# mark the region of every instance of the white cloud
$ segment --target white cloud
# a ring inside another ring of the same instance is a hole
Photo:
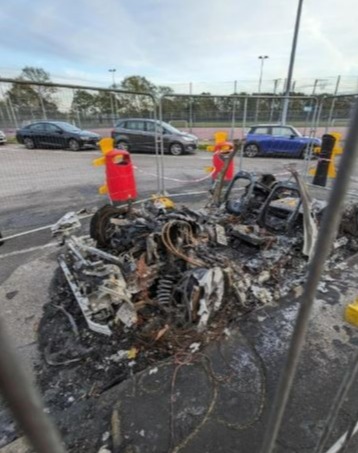
[[[117,67],[117,79],[133,73],[142,74],[161,82],[196,81],[211,81],[256,79],[259,71],[258,55],[266,54],[271,57],[265,64],[265,77],[272,79],[278,77],[284,78],[286,74],[298,1],[276,0],[267,1],[261,0],[155,0],[61,0],[34,0],[30,3],[16,0],[4,4],[0,13],[2,24],[2,41],[0,45],[7,51],[5,65],[21,66],[39,60],[47,62],[52,72],[69,77],[77,77],[89,81],[99,79],[106,83],[106,72],[109,67]],[[343,9],[335,0],[315,0],[304,4],[295,68],[295,78],[316,77],[339,74],[354,75],[358,70],[356,51],[358,44],[355,15],[348,12],[354,11],[355,1],[345,0]]]

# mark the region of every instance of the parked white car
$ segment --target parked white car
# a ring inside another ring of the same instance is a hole
[[[0,145],[2,145],[6,143],[7,139],[6,140],[6,136],[0,129]]]

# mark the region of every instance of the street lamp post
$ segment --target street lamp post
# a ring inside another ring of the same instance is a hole
[[[263,73],[264,61],[270,57],[266,55],[262,56],[260,56],[257,58],[261,60],[260,71],[260,75],[258,88],[258,92],[260,95],[261,91],[262,79]]]
[[[333,115],[336,99],[336,97],[334,97],[333,96],[331,105],[327,122],[325,130],[325,133],[327,133],[328,129],[332,124],[332,121]],[[337,79],[334,94],[334,96],[337,96],[339,88],[341,78],[340,74]]]
[[[313,102],[312,99],[309,104],[306,116],[306,120],[304,129],[303,134],[306,135],[306,130],[309,124],[310,118],[310,114],[313,107],[314,100]],[[318,87],[320,82],[324,82],[328,79],[315,79],[313,86],[312,95],[313,98],[315,96],[317,87]]]
[[[113,85],[112,83],[113,88],[116,88],[115,77],[115,75],[116,69],[114,68],[108,70],[111,74],[112,72],[112,79]]]
[[[271,101],[270,116],[269,122],[272,122],[274,110],[275,104],[275,98],[273,97]],[[274,86],[273,95],[274,97],[277,93],[278,86],[281,79],[275,79],[274,82]]]
[[[112,114],[112,118],[113,126],[115,123],[115,103],[117,108],[117,105],[116,98],[113,99],[114,96],[112,92],[110,92],[110,98]],[[112,74],[112,86],[114,89],[116,88],[115,77],[116,68],[112,68],[107,70]]]
[[[258,92],[259,96],[261,92],[261,89],[263,73],[264,64],[265,60],[269,58],[269,56],[265,55],[261,55],[257,58],[261,61],[260,66],[260,74],[258,86]],[[260,99],[258,98],[256,103],[255,122],[256,122],[258,117],[259,105]]]
[[[300,22],[302,10],[303,0],[299,0],[296,18],[294,33],[291,51],[287,80],[286,85],[285,96],[283,104],[281,123],[286,124],[288,109],[289,100],[289,96],[291,88],[291,84],[293,72],[295,58]]]

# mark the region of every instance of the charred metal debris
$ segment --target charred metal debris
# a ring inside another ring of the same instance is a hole
[[[53,227],[53,234],[59,236],[65,247],[58,261],[89,328],[98,333],[110,336],[117,329],[133,332],[149,344],[171,337],[178,332],[195,332],[199,335],[220,328],[222,332],[232,320],[254,309],[275,301],[302,284],[316,239],[319,222],[325,207],[324,203],[313,200],[300,176],[293,170],[293,181],[279,182],[271,175],[258,176],[240,171],[228,187],[222,204],[218,207],[209,203],[205,208],[195,211],[186,207],[167,209],[164,204],[148,202],[137,208],[130,206],[103,206],[92,218],[89,236],[74,236],[74,230],[79,226],[77,217],[70,212]],[[351,206],[345,211],[339,235],[327,266],[327,270],[358,249],[358,209]],[[246,184],[237,191],[237,184]]]

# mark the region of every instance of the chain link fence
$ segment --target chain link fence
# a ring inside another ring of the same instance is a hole
[[[225,96],[203,95],[175,95],[171,94],[161,97],[159,119],[164,122],[179,126],[186,132],[193,134],[198,138],[202,148],[213,143],[215,133],[222,132],[231,140],[235,138],[242,141],[240,156],[236,159],[238,168],[249,171],[261,172],[270,171],[287,175],[285,168],[291,159],[304,159],[296,164],[306,170],[315,150],[320,142],[316,138],[317,115],[319,104],[318,98],[310,96],[293,96],[288,99],[288,125],[282,126],[281,121],[283,106],[286,99],[282,96],[257,96],[237,95]],[[274,163],[265,164],[268,157],[275,157]],[[196,165],[203,167],[203,163],[199,159]],[[207,161],[212,160],[209,154]],[[161,135],[164,141],[166,136]]]
[[[312,96],[291,96],[288,100],[283,96],[257,96],[237,95],[223,96],[201,95],[165,95],[159,100],[149,94],[83,87],[46,84],[35,84],[1,79],[0,84],[0,126],[7,134],[10,144],[0,151],[2,162],[0,173],[0,188],[2,229],[13,231],[54,221],[68,210],[87,206],[91,207],[100,200],[96,195],[98,186],[102,183],[104,173],[91,167],[92,158],[98,157],[99,152],[81,144],[83,149],[72,153],[65,150],[71,147],[69,139],[62,142],[54,138],[55,134],[44,126],[36,137],[42,137],[40,142],[32,135],[32,143],[22,141],[29,149],[12,143],[18,129],[51,119],[55,126],[66,132],[64,123],[84,130],[89,129],[99,137],[111,134],[113,128],[115,141],[133,151],[147,152],[149,158],[145,165],[142,160],[138,179],[139,193],[144,196],[157,191],[184,190],[191,183],[201,184],[205,179],[195,177],[211,159],[211,154],[198,153],[196,157],[188,156],[187,164],[177,160],[193,141],[169,142],[166,137],[167,125],[176,126],[198,137],[204,145],[212,143],[214,131],[226,132],[230,139],[243,138],[237,166],[248,171],[280,173],[294,157],[301,173],[308,176],[309,166],[314,155],[314,141],[325,132],[336,131],[341,121],[343,143],[346,139],[346,129],[356,95],[319,98]],[[356,112],[347,141],[344,162],[322,224],[311,265],[309,269],[289,352],[268,423],[266,436],[262,452],[271,452],[275,443],[298,364],[317,287],[335,232],[348,181],[355,172],[353,168],[356,156],[358,116]],[[342,381],[345,387],[338,393],[316,451],[321,453],[352,379],[357,373],[357,360],[354,356],[354,368],[347,370],[347,377]],[[284,102],[288,102],[288,125],[280,125]],[[2,358],[3,369],[12,362],[6,348]],[[134,131],[137,142],[130,141],[129,131]],[[175,154],[166,159],[165,152]],[[170,181],[169,189],[164,181]],[[51,217],[45,215],[51,209]],[[276,157],[272,162],[267,157]],[[246,134],[250,127],[252,134]]]
[[[0,79],[0,129],[4,131],[8,141],[6,146],[1,149],[0,192],[3,222],[0,229],[14,231],[42,225],[47,219],[46,208],[50,203],[54,211],[53,220],[69,209],[88,206],[106,201],[96,190],[104,182],[103,170],[92,167],[91,162],[99,153],[96,143],[100,137],[113,136],[118,146],[130,149],[136,167],[139,194],[145,196],[156,192],[207,191],[212,180],[206,170],[211,164],[213,154],[201,152],[213,143],[215,132],[225,132],[229,140],[236,138],[242,140],[241,150],[236,160],[236,168],[259,173],[265,171],[288,177],[287,166],[294,158],[295,165],[311,180],[316,139],[328,131],[342,132],[344,138],[355,95],[329,97],[305,96],[289,96],[287,126],[280,126],[285,97],[280,95],[256,95],[236,94],[226,95],[166,94],[159,99],[150,94],[111,89],[47,83],[35,83],[9,79]],[[197,137],[187,142],[184,136],[179,142],[168,141],[168,128],[174,128]],[[41,141],[17,133],[25,127],[40,128]],[[196,147],[200,148],[195,158],[189,155],[179,163],[165,154],[179,155]],[[71,138],[57,129],[56,124],[61,128],[68,127],[89,131]],[[34,126],[43,120],[55,122],[55,125]],[[253,126],[261,126],[254,131],[255,138],[247,134]]]
[[[98,188],[104,183],[104,168],[94,168],[91,162],[101,154],[97,144],[101,137],[110,137],[119,117],[144,118],[156,119],[156,101],[151,94],[66,85],[40,84],[0,79],[0,128],[5,134],[7,142],[0,149],[2,163],[0,168],[1,230],[3,235],[42,226],[55,221],[66,212],[105,203],[107,198],[98,194]],[[154,158],[147,164],[154,176],[147,177],[143,184],[139,184],[139,195],[158,191],[157,174]],[[153,143],[155,152],[157,144]]]

